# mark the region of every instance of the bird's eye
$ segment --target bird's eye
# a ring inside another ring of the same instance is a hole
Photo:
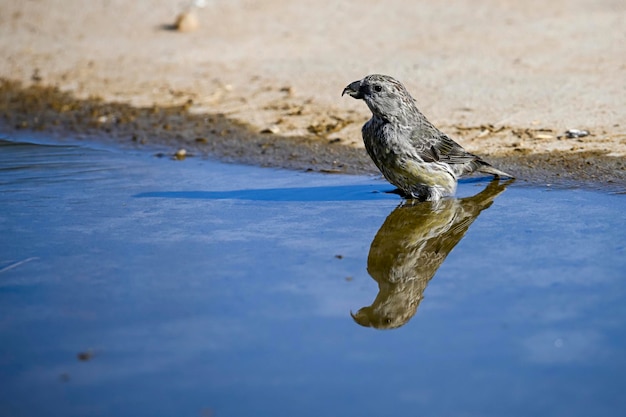
[[[382,90],[382,86],[378,85],[374,85],[373,89],[374,89],[375,92],[381,92]]]

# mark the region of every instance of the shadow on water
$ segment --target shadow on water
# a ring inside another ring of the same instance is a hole
[[[399,206],[388,216],[371,243],[367,265],[368,274],[378,283],[379,291],[373,303],[369,306],[359,309],[356,314],[351,314],[355,322],[363,326],[381,329],[391,329],[400,327],[407,323],[416,313],[428,284],[450,252],[461,240],[470,226],[482,211],[490,207],[496,197],[502,193],[513,180],[501,183],[495,179],[484,190],[474,196],[463,198],[445,199],[436,203],[430,202],[411,204],[410,201]]]
[[[319,202],[342,201],[359,201],[385,198],[394,199],[398,198],[389,192],[379,191],[376,185],[366,184],[364,185],[349,185],[288,188],[249,189],[222,191],[169,191],[141,193],[133,196],[139,198],[197,199],[216,200],[231,199],[238,200],[263,201]]]
[[[222,191],[155,191],[140,193],[133,196],[137,198],[193,199],[205,200],[238,200],[284,202],[322,202],[345,201],[361,201],[385,199],[397,200],[398,191],[391,188],[381,190],[379,184],[364,184],[360,185],[347,185],[279,188],[230,190]],[[473,183],[483,181],[482,177],[462,179],[460,183]]]

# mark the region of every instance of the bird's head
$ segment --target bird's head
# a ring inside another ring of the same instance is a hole
[[[410,115],[416,109],[414,100],[403,85],[394,78],[384,75],[374,74],[367,76],[360,80],[352,82],[343,90],[342,95],[347,94],[356,99],[360,99],[364,100],[374,115],[389,121],[394,120],[402,121]]]

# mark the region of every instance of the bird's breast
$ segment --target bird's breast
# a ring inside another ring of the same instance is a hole
[[[410,131],[376,118],[372,118],[363,126],[362,133],[363,138],[366,149],[376,164],[382,163],[391,164],[396,163],[399,158],[416,158],[421,159],[416,154],[414,149],[411,145],[409,139]]]

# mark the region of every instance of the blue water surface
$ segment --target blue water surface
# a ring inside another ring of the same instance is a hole
[[[526,186],[523,181],[488,187],[489,181],[467,181],[460,184],[457,198],[436,205],[412,206],[390,191],[393,187],[377,177],[327,175],[227,164],[193,158],[176,161],[146,153],[97,146],[93,144],[33,143],[13,138],[0,144],[0,416],[382,416],[405,415],[442,416],[622,416],[626,407],[626,263],[626,196],[598,191]]]

